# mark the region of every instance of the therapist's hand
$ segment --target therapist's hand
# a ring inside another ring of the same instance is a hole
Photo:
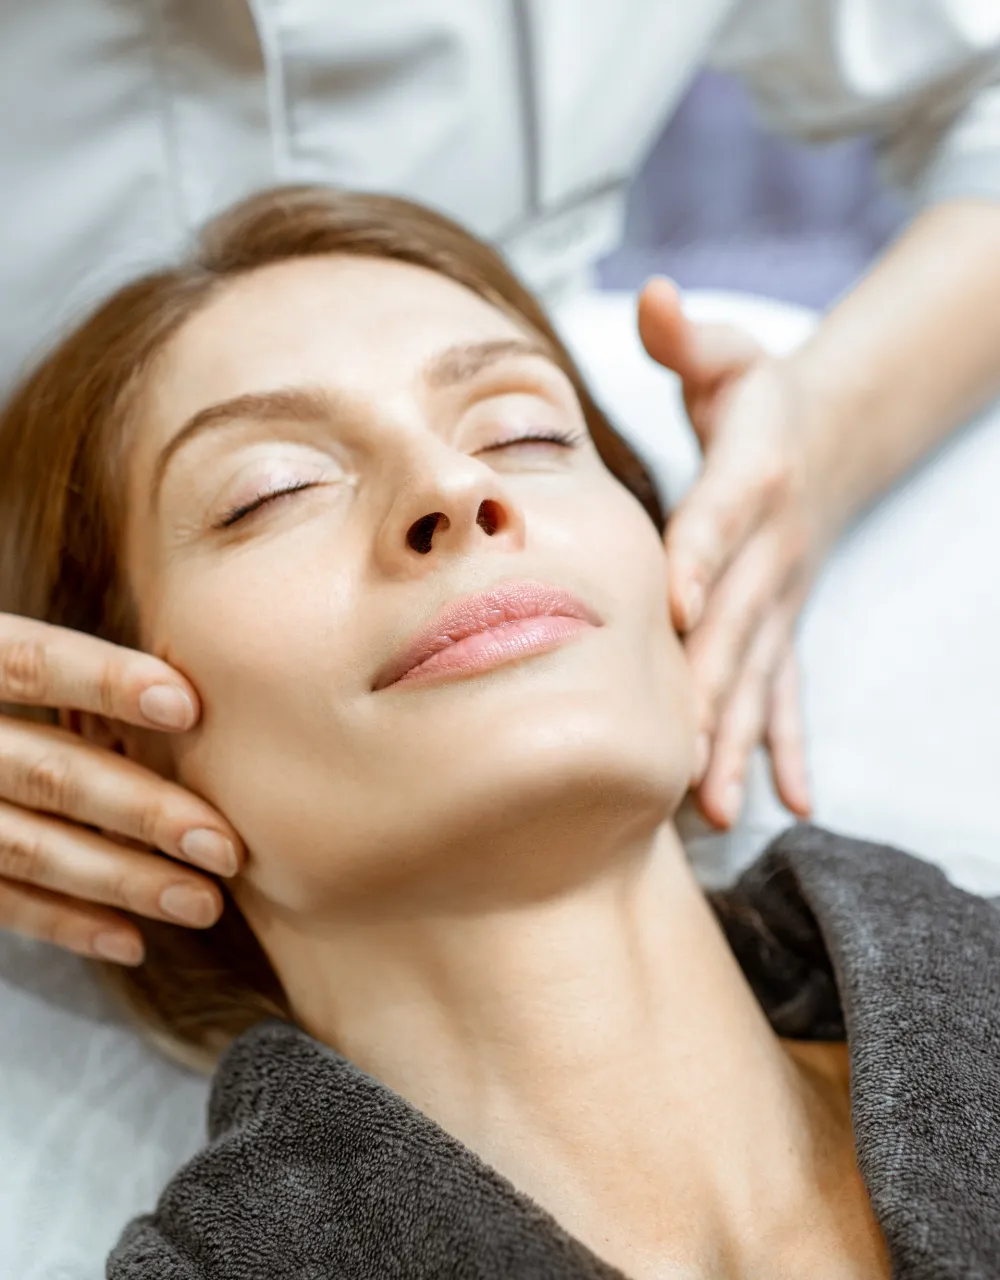
[[[657,279],[646,286],[639,301],[639,329],[649,355],[681,376],[687,411],[704,452],[704,470],[667,522],[666,545],[670,567],[670,608],[675,625],[683,634],[701,704],[701,757],[704,768],[695,796],[706,817],[718,827],[728,827],[740,814],[750,753],[761,740],[769,747],[776,788],[785,805],[804,818],[811,811],[792,632],[816,570],[839,527],[823,489],[823,472],[797,392],[793,362],[767,356],[747,334],[727,326],[696,324],[684,318],[678,294],[669,281]]]
[[[121,911],[201,927],[214,923],[223,908],[220,890],[211,879],[191,869],[191,864],[221,875],[235,874],[243,850],[234,830],[201,799],[110,750],[99,747],[65,729],[0,714],[0,928],[46,940],[73,952],[128,964],[142,960],[142,942],[138,929]],[[54,708],[66,713],[88,713],[142,727],[174,732],[192,729],[200,715],[196,692],[176,671],[154,657],[120,648],[87,635],[0,613],[0,703]]]

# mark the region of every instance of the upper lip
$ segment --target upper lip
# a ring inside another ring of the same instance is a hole
[[[487,592],[460,597],[441,610],[430,623],[418,630],[402,650],[381,668],[374,681],[373,690],[378,690],[394,683],[409,671],[441,650],[466,637],[517,619],[539,616],[561,616],[577,618],[596,626],[602,625],[602,620],[588,605],[566,590],[533,581],[503,583]]]

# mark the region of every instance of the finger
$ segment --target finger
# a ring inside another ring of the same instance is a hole
[[[798,662],[793,646],[789,646],[778,668],[771,690],[766,739],[771,759],[774,784],[783,804],[803,818],[811,817],[812,801],[807,769]]]
[[[743,667],[720,717],[718,730],[714,739],[709,767],[698,789],[697,800],[705,816],[718,827],[729,827],[738,819],[744,800],[747,769],[752,751],[763,739],[767,724],[771,693],[776,669],[782,660],[797,611],[789,601],[767,616],[749,646]]]
[[[191,729],[201,711],[195,690],[180,674],[155,657],[115,645],[86,634],[13,615],[0,613],[0,702],[88,711],[139,726],[178,731]]]
[[[780,609],[780,602],[788,589],[793,567],[785,553],[779,531],[771,528],[752,538],[716,585],[700,622],[684,641],[701,707],[701,730],[714,736],[722,710],[741,676],[754,637],[766,616]]]
[[[49,813],[128,838],[219,875],[230,876],[237,873],[245,852],[234,829],[200,798],[125,757],[93,745],[71,733],[55,727],[0,717],[0,799],[27,809]]]
[[[761,477],[761,467],[748,448],[730,441],[725,449],[715,448],[708,455],[704,471],[682,500],[667,524],[665,543],[670,573],[670,606],[675,625],[688,632],[699,622],[714,586],[744,544],[772,510],[777,494],[769,473]]]
[[[222,894],[215,883],[159,855],[140,852],[117,844],[84,828],[75,828],[55,818],[26,812],[0,801],[0,879],[64,894],[91,904],[106,906],[151,918],[205,928],[216,921],[223,907]]]
[[[650,281],[640,293],[638,308],[638,326],[641,339],[649,355],[660,364],[675,372],[685,383],[700,386],[712,384],[743,371],[762,353],[762,348],[747,332],[732,325],[691,321],[684,313],[680,293],[670,280],[660,277]]]
[[[0,930],[52,944],[79,955],[130,965],[140,964],[144,955],[144,944],[138,929],[124,917],[104,908],[84,904],[56,893],[31,886],[0,880]]]

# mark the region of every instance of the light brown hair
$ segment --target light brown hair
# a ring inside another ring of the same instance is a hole
[[[537,301],[515,278],[495,251],[443,216],[405,200],[300,185],[267,191],[245,200],[207,224],[183,262],[120,288],[60,343],[15,392],[0,416],[0,610],[29,616],[128,645],[136,644],[135,616],[117,563],[125,516],[122,470],[138,396],[152,363],[173,334],[227,281],[268,264],[315,255],[347,254],[398,260],[429,268],[465,286],[537,334],[575,385],[594,443],[607,468],[636,496],[660,529],[663,518],[656,491],[641,462],[608,423]],[[136,917],[147,950],[143,964],[131,969],[93,962],[143,1026],[168,1052],[194,1065],[208,1066],[235,1036],[265,1016],[291,1016],[272,966],[222,883],[225,908],[216,925],[202,932]]]

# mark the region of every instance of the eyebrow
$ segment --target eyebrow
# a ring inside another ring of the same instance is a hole
[[[434,355],[423,367],[422,378],[426,385],[433,389],[447,388],[469,381],[487,368],[502,361],[519,357],[543,358],[551,362],[555,356],[552,350],[539,340],[527,338],[491,340],[453,345]]]
[[[205,407],[192,415],[161,449],[154,464],[151,485],[151,503],[155,508],[168,466],[178,452],[192,440],[211,429],[249,420],[260,422],[275,421],[314,423],[342,415],[348,407],[346,400],[334,392],[317,386],[302,386],[240,395]],[[553,351],[538,339],[518,338],[455,344],[432,356],[421,369],[421,380],[431,389],[443,389],[466,383],[496,363],[518,357],[529,357],[553,360]]]

